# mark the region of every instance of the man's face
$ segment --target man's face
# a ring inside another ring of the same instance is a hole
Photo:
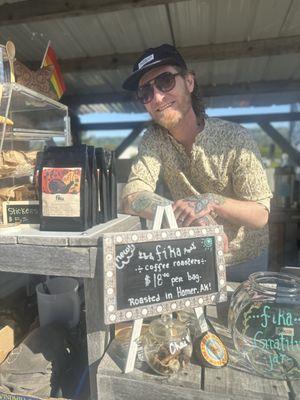
[[[185,75],[187,76],[175,75],[176,82],[174,87],[171,91],[165,92],[160,91],[155,85],[153,86],[154,94],[153,98],[149,103],[145,104],[145,108],[150,114],[155,122],[169,130],[177,126],[184,118],[191,109],[191,93],[194,87],[194,77],[190,74]],[[151,81],[159,75],[165,72],[170,72],[176,74],[177,70],[172,66],[162,66],[153,69],[143,75],[139,83],[139,87],[144,85]]]

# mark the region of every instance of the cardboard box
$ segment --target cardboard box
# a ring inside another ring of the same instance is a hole
[[[8,354],[12,351],[15,346],[14,330],[13,325],[14,324],[8,325],[9,324],[3,325],[0,322],[0,364],[4,361]]]

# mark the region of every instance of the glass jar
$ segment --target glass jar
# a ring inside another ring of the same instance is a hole
[[[197,318],[194,309],[187,308],[187,309],[182,310],[177,312],[177,319],[184,324],[188,328],[192,341],[196,336],[196,335],[201,333],[198,319]]]
[[[300,379],[300,279],[296,277],[273,272],[259,272],[253,274],[237,288],[232,297],[228,314],[229,326],[235,347],[245,358],[253,369],[261,376],[278,379]]]
[[[0,46],[0,84],[11,82],[10,69],[9,61],[7,55],[7,54],[5,46],[1,45]]]
[[[192,345],[188,329],[186,325],[177,320],[173,320],[170,316],[164,315],[159,319],[155,319],[150,323],[148,331],[143,338],[144,355],[147,363],[156,373],[163,375],[171,375],[176,373],[186,366],[189,363],[192,352]]]

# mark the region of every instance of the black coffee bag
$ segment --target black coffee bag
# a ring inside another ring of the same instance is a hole
[[[55,231],[83,231],[87,229],[91,226],[90,214],[90,191],[91,181],[89,168],[88,149],[86,145],[78,145],[67,147],[49,147],[44,152],[42,164],[39,177],[40,225],[40,230]]]
[[[90,172],[91,188],[90,192],[91,200],[90,209],[92,225],[96,225],[98,221],[98,181],[97,172],[96,157],[95,150],[94,146],[88,146],[89,168]]]
[[[115,152],[110,150],[105,150],[106,156],[106,166],[108,186],[109,189],[107,193],[108,197],[109,213],[109,219],[113,219],[117,218],[117,182],[116,169]]]
[[[109,195],[108,196],[109,190],[109,183],[107,173],[106,161],[105,154],[105,150],[102,148],[96,148],[96,159],[97,167],[98,189],[98,223],[102,223],[109,220],[109,207],[108,203]]]

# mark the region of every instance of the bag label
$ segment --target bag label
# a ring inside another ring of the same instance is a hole
[[[58,168],[44,167],[42,170],[42,214],[46,217],[80,217],[80,187],[82,168]]]

